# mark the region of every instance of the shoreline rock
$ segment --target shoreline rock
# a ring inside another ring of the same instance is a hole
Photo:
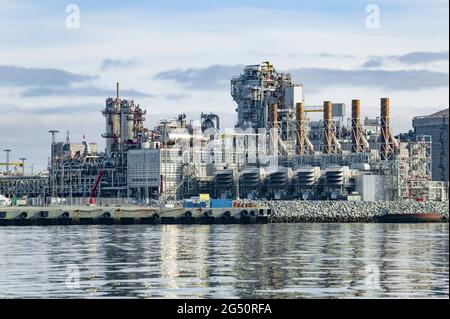
[[[272,208],[272,213],[269,217],[269,223],[322,222],[377,222],[380,217],[387,214],[426,214],[437,213],[441,215],[441,219],[444,223],[449,221],[449,202],[433,202],[399,201],[360,202],[352,201],[305,201],[293,200],[291,201],[244,201],[264,205]]]

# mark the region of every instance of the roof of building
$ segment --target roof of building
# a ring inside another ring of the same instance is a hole
[[[442,110],[427,116],[425,117],[430,118],[435,118],[445,116],[445,117],[449,117],[449,108]]]
[[[437,118],[441,118],[443,117],[448,118],[449,116],[449,108],[442,110],[431,114],[429,115],[418,116],[414,117],[414,120],[431,119]]]

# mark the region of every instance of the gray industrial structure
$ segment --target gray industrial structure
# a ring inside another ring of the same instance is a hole
[[[95,197],[130,200],[144,202],[152,199],[177,200],[205,193],[214,198],[294,199],[402,200],[406,199],[429,200],[446,200],[448,191],[445,183],[431,180],[431,147],[434,132],[420,131],[417,123],[416,139],[405,143],[393,137],[389,98],[380,99],[380,117],[362,119],[360,112],[364,107],[358,99],[351,100],[351,116],[347,117],[346,104],[324,101],[322,105],[306,105],[302,85],[294,83],[289,74],[279,73],[268,61],[259,65],[246,66],[243,73],[231,80],[231,96],[237,104],[237,123],[234,129],[221,129],[219,116],[212,113],[202,113],[199,126],[187,120],[183,113],[176,118],[161,120],[154,129],[144,128],[145,112],[134,101],[120,99],[118,83],[116,98],[106,98],[104,111],[106,150],[98,154],[93,143],[71,144],[69,140],[64,143],[52,142],[52,153],[47,176],[29,178],[8,174],[0,179],[0,194],[15,196],[91,199]],[[309,112],[319,112],[324,116],[320,121],[310,121]],[[444,155],[448,169],[448,148]]]
[[[431,153],[432,159],[432,179],[436,181],[449,181],[449,108],[429,115],[414,117],[413,124],[414,132],[415,136],[427,135],[431,137],[432,143],[432,149]]]

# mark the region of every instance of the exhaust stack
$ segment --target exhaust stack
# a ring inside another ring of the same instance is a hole
[[[297,142],[296,151],[296,155],[303,155],[308,153],[310,154],[314,154],[314,149],[312,144],[307,136],[307,133],[305,129],[305,117],[304,106],[303,102],[301,102],[296,104],[296,119],[297,123],[296,136],[296,144]]]
[[[326,154],[336,154],[335,150],[333,146],[333,139],[334,131],[333,133],[332,112],[332,105],[331,101],[324,101],[323,106],[323,118],[324,134],[324,138],[323,142],[324,144],[323,149],[323,153]]]
[[[360,153],[363,151],[362,134],[360,124],[360,101],[359,99],[356,99],[352,100],[352,112],[351,127],[352,149],[352,153]]]
[[[302,102],[296,104],[296,109],[297,133],[296,137],[297,141],[296,153],[300,155],[304,155],[304,141],[305,137],[304,122],[304,106]]]
[[[380,113],[380,125],[381,129],[380,142],[380,155],[382,160],[392,160],[394,153],[395,142],[391,132],[390,123],[390,111],[389,98],[381,98]]]

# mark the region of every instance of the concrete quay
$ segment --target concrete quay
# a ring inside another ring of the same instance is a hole
[[[227,208],[198,208],[168,207],[132,206],[121,206],[116,206],[32,206],[0,207],[0,226],[56,225],[101,224],[111,225],[116,224],[238,224],[267,223],[270,209],[263,207]]]

